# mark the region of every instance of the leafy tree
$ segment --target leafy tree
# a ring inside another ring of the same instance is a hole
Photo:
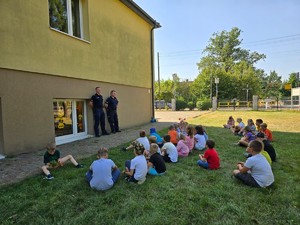
[[[281,76],[277,76],[279,75],[274,71],[272,71],[271,70],[270,75],[266,76],[263,80],[263,88],[264,92],[263,97],[277,97],[277,98],[281,96],[281,94],[280,90],[282,87],[282,85]]]
[[[174,96],[173,92],[174,86],[174,82],[172,80],[168,79],[169,80],[161,80],[160,83],[156,82],[155,83],[155,99],[160,100],[164,100],[169,103]],[[160,84],[160,89],[159,87]]]
[[[214,81],[217,76],[219,79],[219,83],[218,87],[219,91],[218,95],[220,99],[229,99],[236,98],[246,100],[246,88],[248,87],[252,94],[261,94],[261,89],[260,78],[264,77],[263,71],[255,68],[254,64],[266,57],[264,54],[260,54],[256,52],[250,52],[249,50],[243,49],[239,45],[243,42],[239,38],[242,31],[234,26],[230,32],[224,31],[220,33],[214,33],[210,40],[208,45],[203,52],[205,55],[198,64],[199,74],[191,88],[200,99],[210,98],[211,88],[213,91],[213,97],[215,94],[215,85]]]

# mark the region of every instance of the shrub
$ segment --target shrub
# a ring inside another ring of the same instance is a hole
[[[188,102],[188,104],[187,104],[189,109],[192,110],[195,108],[194,103],[195,102]]]
[[[184,101],[180,100],[176,100],[176,110],[182,110],[188,107],[188,104]]]
[[[207,110],[212,107],[212,105],[210,99],[204,99],[197,101],[196,106],[199,110]]]

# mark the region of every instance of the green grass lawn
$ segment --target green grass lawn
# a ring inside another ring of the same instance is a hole
[[[239,224],[300,224],[300,172],[299,168],[300,160],[300,112],[263,112],[241,111],[229,112],[216,111],[188,121],[192,124],[201,124],[205,126],[210,138],[216,141],[216,148],[221,159],[221,169],[213,171],[198,168],[196,164],[198,157],[198,151],[186,158],[181,158],[177,164],[167,164],[167,173],[160,177],[153,177],[147,176],[146,182],[141,185],[127,184],[122,174],[116,185],[110,190],[103,192],[91,190],[85,180],[85,173],[88,167],[95,157],[91,157],[82,161],[87,167],[83,169],[76,169],[69,164],[62,168],[53,172],[55,179],[50,181],[42,180],[42,175],[29,178],[22,182],[1,188],[0,193],[0,224],[7,224],[165,224],[226,224],[230,225]],[[243,156],[245,148],[231,145],[239,139],[227,130],[221,127],[231,114],[235,119],[241,116],[246,123],[248,118],[256,119],[261,117],[273,132],[275,140],[272,144],[277,152],[277,161],[272,165],[275,178],[275,183],[273,187],[262,189],[247,187],[231,177],[232,172],[236,167],[236,162],[246,160]],[[123,170],[125,160],[134,157],[132,152],[122,152],[116,148],[110,150],[110,158]],[[167,128],[159,133],[162,134],[167,133]]]

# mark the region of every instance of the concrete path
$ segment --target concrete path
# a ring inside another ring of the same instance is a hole
[[[95,138],[95,137],[73,142],[68,144],[61,145],[58,147],[62,156],[72,154],[76,160],[77,159],[85,158],[95,154],[95,152],[100,145],[110,148],[116,147],[123,144],[136,139],[138,135],[139,130],[145,130],[148,134],[151,127],[155,127],[157,131],[161,130],[168,127],[171,124],[179,121],[179,118],[185,118],[187,119],[197,117],[206,112],[196,111],[156,111],[155,116],[158,122],[154,123],[150,123],[135,127],[124,130],[120,133],[113,134],[106,136],[102,136],[99,138]],[[10,158],[0,159],[0,187],[3,186],[21,181],[27,177],[39,174],[43,174],[40,169],[43,164],[43,156],[46,150],[42,149],[43,150],[38,150],[31,153],[21,154]]]

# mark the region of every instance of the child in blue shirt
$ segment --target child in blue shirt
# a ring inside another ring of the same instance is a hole
[[[97,156],[97,160],[96,160],[91,164],[90,169],[86,174],[87,181],[89,182],[90,186],[92,189],[101,190],[107,190],[111,188],[115,184],[118,179],[120,175],[120,171],[113,161],[110,159],[108,159],[108,152],[107,148],[100,148],[98,151]]]

